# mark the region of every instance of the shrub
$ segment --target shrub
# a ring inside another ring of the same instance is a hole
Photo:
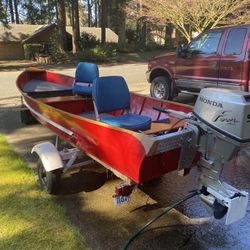
[[[123,43],[119,45],[118,46],[118,52],[123,53],[132,53],[136,51],[138,51],[138,50],[137,46],[135,42],[130,42],[132,43]]]
[[[82,32],[81,35],[80,39],[79,44],[80,49],[83,50],[87,48],[93,48],[97,46],[100,42],[100,41],[96,39],[96,37],[92,35],[85,32]]]
[[[104,45],[97,45],[95,48],[87,49],[84,50],[78,54],[78,59],[92,62],[98,62],[102,63],[111,62],[115,62],[117,59],[117,52],[115,48],[111,45],[108,44]]]
[[[151,51],[160,50],[166,49],[166,46],[164,45],[159,44],[153,41],[150,41],[146,46],[145,50],[147,51]]]
[[[43,47],[41,44],[24,44],[24,55],[26,60],[35,60],[36,56],[36,55],[40,53]]]
[[[55,42],[51,42],[48,47],[48,56],[50,60],[50,61],[55,62],[61,62],[67,60],[67,54],[60,51],[58,44]]]
[[[50,61],[55,62],[60,62],[64,61],[68,59],[68,55],[67,54],[60,51],[59,46],[58,40],[58,35],[56,32],[55,34],[51,36],[50,41],[47,45],[47,54],[50,60]]]

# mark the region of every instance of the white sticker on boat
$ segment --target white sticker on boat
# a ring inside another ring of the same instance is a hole
[[[125,203],[128,203],[130,200],[130,196],[115,196],[114,199],[115,206],[117,206],[121,205]]]

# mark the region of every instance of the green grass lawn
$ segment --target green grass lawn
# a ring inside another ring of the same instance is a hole
[[[0,249],[49,249],[87,249],[84,239],[80,234],[77,229],[72,226],[66,217],[64,209],[55,203],[52,197],[39,190],[34,173],[30,170],[15,152],[11,149],[2,135],[0,135]]]

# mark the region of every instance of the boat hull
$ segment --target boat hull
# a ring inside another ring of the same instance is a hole
[[[62,98],[61,96],[57,98],[43,97],[45,91],[35,92],[37,96],[33,93],[24,92],[25,86],[33,79],[47,81],[65,87],[65,90],[59,91],[69,91],[73,83],[74,78],[44,71],[25,71],[19,77],[17,81],[17,85],[21,92],[25,104],[36,119],[43,125],[49,128],[56,134],[82,150],[88,155],[119,176],[129,179],[136,183],[140,184],[151,180],[169,172],[177,169],[180,155],[180,148],[160,153],[155,151],[159,142],[155,136],[139,133],[116,127],[83,117],[80,114],[84,111],[88,111],[93,110],[93,106],[92,101],[88,99],[84,100],[73,97]],[[161,101],[154,99],[131,93],[131,112],[150,116],[152,120],[160,120],[167,115],[151,108],[154,106],[166,107],[180,111],[187,112],[191,111],[191,107],[186,105],[177,104],[170,102]],[[115,115],[122,114],[123,111],[117,111],[112,113]]]

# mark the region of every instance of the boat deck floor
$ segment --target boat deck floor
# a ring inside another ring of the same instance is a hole
[[[151,127],[149,130],[143,131],[144,134],[151,135],[162,133],[173,129],[175,130],[179,128],[184,126],[185,122],[183,121],[179,123],[173,128],[173,125],[176,123],[177,119],[173,117],[169,117],[171,121],[167,122],[160,123],[158,122],[153,122],[151,123]],[[88,97],[76,96],[78,95],[74,95],[72,96],[61,96],[53,97],[37,98],[38,101],[49,104],[50,103],[63,102],[74,101],[78,101],[92,99]],[[88,112],[90,113],[85,113],[79,114],[80,116],[95,120],[95,116],[94,112]],[[106,114],[107,115],[111,116],[110,114]],[[105,115],[105,114],[101,114],[102,115],[106,116]]]
[[[37,92],[52,91],[69,90],[71,90],[71,87],[62,86],[57,84],[46,81],[38,80],[31,79],[33,80],[28,81],[25,85],[23,89],[24,92]]]

